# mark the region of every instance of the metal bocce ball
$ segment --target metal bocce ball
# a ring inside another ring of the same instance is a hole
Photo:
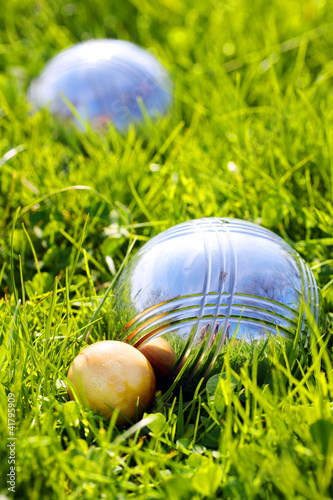
[[[121,275],[116,292],[116,304],[120,329],[123,331],[121,339],[140,349],[160,337],[170,345],[175,354],[174,361],[167,378],[172,381],[182,369],[181,381],[184,387],[190,387],[201,378],[221,370],[225,349],[237,350],[243,345],[250,346],[272,337],[294,341],[296,336],[306,341],[310,328],[321,317],[319,294],[313,274],[301,257],[282,239],[270,231],[252,223],[230,218],[204,218],[183,223],[171,228],[152,239],[142,247]]]
[[[89,122],[93,127],[98,128],[106,123],[111,121],[120,132],[126,131],[130,123],[138,123],[143,121],[143,109],[152,118],[165,114],[171,106],[172,100],[172,87],[168,74],[158,61],[152,54],[130,42],[118,40],[97,39],[77,44],[61,52],[50,61],[38,77],[32,82],[28,91],[28,97],[35,109],[48,108],[51,113],[63,120],[69,118],[82,128],[81,122]],[[74,115],[79,114],[80,119]]]

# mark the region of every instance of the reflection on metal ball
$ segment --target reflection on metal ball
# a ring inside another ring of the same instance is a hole
[[[170,107],[172,101],[170,80],[166,71],[152,54],[130,42],[118,40],[97,39],[79,43],[61,52],[50,61],[38,77],[32,82],[28,91],[28,97],[35,109],[48,108],[51,113],[63,119],[69,118],[74,120],[78,126],[82,126],[71,110],[72,105],[83,122],[90,122],[93,127],[98,127],[111,120],[118,131],[126,131],[130,123],[140,123],[143,119],[142,111],[145,109],[151,119],[165,114]]]
[[[176,353],[176,361],[173,371],[173,379],[183,367],[182,383],[186,385],[220,369],[223,359],[221,355],[226,346],[241,344],[251,345],[270,336],[294,340],[297,334],[300,339],[308,337],[311,320],[318,322],[321,315],[319,293],[313,274],[301,257],[280,237],[258,225],[237,219],[204,218],[183,223],[164,231],[144,245],[121,275],[116,292],[116,304],[120,326],[123,330],[122,339],[138,348],[161,335],[168,342]]]

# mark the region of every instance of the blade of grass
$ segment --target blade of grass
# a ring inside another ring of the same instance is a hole
[[[87,343],[89,336],[90,324],[94,321],[96,317],[99,313],[103,306],[111,291],[119,277],[121,272],[126,264],[130,254],[136,242],[135,238],[131,243],[126,254],[125,258],[122,263],[122,264],[107,289],[103,297],[91,318],[89,324],[84,331],[83,337],[85,337]]]

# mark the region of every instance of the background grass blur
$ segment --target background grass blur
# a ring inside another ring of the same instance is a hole
[[[8,468],[7,427],[7,393],[16,394],[16,495],[18,499],[130,498],[327,499],[332,497],[333,437],[332,400],[333,388],[330,340],[333,308],[333,9],[330,0],[219,1],[207,0],[110,1],[10,0],[0,8],[0,262],[1,492],[13,498],[6,485]],[[287,363],[275,362],[270,385],[258,385],[257,367],[233,373],[226,362],[224,378],[210,380],[208,392],[202,384],[191,402],[183,402],[181,396],[156,398],[153,416],[125,432],[67,401],[63,378],[73,357],[80,351],[96,307],[90,342],[115,337],[112,292],[100,303],[135,239],[134,252],[150,237],[181,221],[206,216],[230,216],[261,223],[287,240],[311,265],[322,291],[327,323],[310,342],[306,366],[298,367],[298,377]],[[26,99],[26,88],[50,58],[74,42],[103,37],[127,39],[153,52],[169,70],[176,85],[173,112],[163,120],[121,136],[111,129],[104,134],[82,133],[57,125],[45,111],[33,115]]]

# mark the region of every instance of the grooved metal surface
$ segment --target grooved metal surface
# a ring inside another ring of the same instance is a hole
[[[206,218],[187,222],[169,229],[154,238],[144,245],[121,275],[116,292],[116,302],[119,324],[123,331],[121,338],[135,346],[139,346],[161,335],[171,344],[177,355],[174,376],[186,363],[184,379],[190,382],[194,376],[206,376],[215,364],[223,347],[230,342],[244,342],[248,344],[265,339],[270,335],[293,339],[296,334],[303,337],[308,335],[309,313],[318,323],[320,311],[319,294],[313,274],[301,257],[280,237],[256,224],[235,219]]]
[[[131,123],[138,123],[143,121],[142,109],[138,100],[142,100],[142,104],[151,118],[165,114],[172,104],[172,88],[171,81],[166,71],[154,56],[147,51],[128,41],[99,39],[80,43],[66,49],[58,54],[47,64],[42,72],[31,84],[28,90],[28,97],[35,109],[49,108],[50,112],[62,119],[72,119],[78,127],[82,127],[81,122],[73,114],[65,100],[69,101],[83,121],[97,127],[108,121],[112,121],[115,127],[121,131],[125,131]]]

